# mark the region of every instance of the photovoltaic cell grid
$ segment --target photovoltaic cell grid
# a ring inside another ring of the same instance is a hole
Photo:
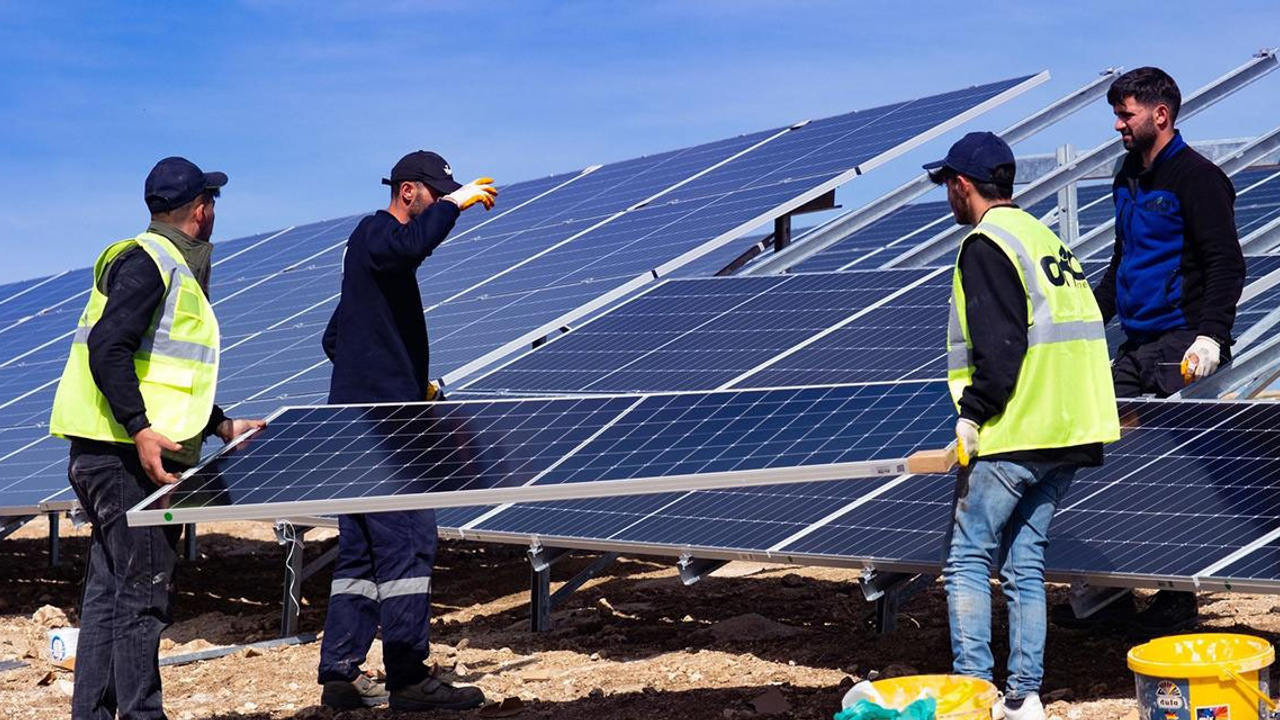
[[[712,390],[878,302],[891,293],[924,278],[934,270],[908,270],[671,280],[581,327],[464,386],[468,392],[500,392],[512,394],[654,392],[668,390]]]
[[[950,438],[951,405],[941,384],[821,387],[708,393],[602,396],[402,405],[304,408],[285,411],[249,443],[232,448],[144,507],[156,523],[311,512],[338,513],[392,507],[379,502],[395,497],[404,508],[449,504],[447,496],[458,492],[608,481],[620,483],[656,478],[898,460],[918,450],[944,446]]]

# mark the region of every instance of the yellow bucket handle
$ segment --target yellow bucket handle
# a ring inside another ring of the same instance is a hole
[[[1234,680],[1249,695],[1256,701],[1265,704],[1269,711],[1275,711],[1277,707],[1277,702],[1273,700],[1255,686],[1247,682],[1237,673],[1225,667],[1220,669],[1218,681]]]

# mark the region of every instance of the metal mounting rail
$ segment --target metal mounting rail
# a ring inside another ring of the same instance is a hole
[[[739,275],[768,275],[781,273],[876,222],[931,190],[934,186],[927,176],[921,175],[858,209],[843,214],[810,230],[792,241],[788,248],[778,252],[766,259],[748,265]],[[1025,140],[1089,104],[1104,94],[1121,69],[1109,68],[1101,72],[1098,78],[1005,129],[999,135],[1011,145]]]
[[[1015,195],[1013,199],[1026,208],[1052,196],[1063,186],[1077,181],[1122,156],[1125,152],[1122,141],[1116,137],[1079,156],[1074,162],[1044,176]],[[1198,90],[1184,101],[1178,117],[1182,120],[1188,119],[1274,70],[1278,64],[1275,49],[1268,49],[1259,52],[1247,62]],[[916,267],[930,265],[957,247],[960,241],[970,230],[966,226],[943,231],[906,253],[883,265],[884,268],[901,267]]]

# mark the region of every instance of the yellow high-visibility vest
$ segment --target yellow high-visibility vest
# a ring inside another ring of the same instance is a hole
[[[87,342],[92,328],[101,317],[108,298],[99,288],[100,280],[112,260],[133,247],[139,247],[157,264],[166,290],[159,310],[133,358],[147,415],[152,429],[179,443],[199,436],[208,422],[214,401],[219,359],[219,329],[213,308],[179,250],[166,237],[148,232],[110,245],[96,261],[90,297],[80,318],[66,365],[58,386],[50,422],[50,434],[59,437],[75,437],[112,442],[133,442],[123,426],[114,419],[107,401],[95,383],[90,370]]]
[[[961,250],[976,234],[989,238],[1004,252],[1018,272],[1027,300],[1028,346],[1015,386],[1003,412],[980,426],[978,445],[982,454],[990,454],[1111,442],[1119,439],[1120,429],[1102,316],[1078,260],[1049,228],[1019,208],[998,206],[988,210],[982,220],[961,243]],[[971,384],[974,371],[969,322],[982,322],[982,318],[968,318],[959,259],[957,254],[948,331],[948,383],[957,408],[965,388]]]

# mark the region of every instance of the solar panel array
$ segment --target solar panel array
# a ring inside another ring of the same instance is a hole
[[[1022,77],[556,176],[503,187],[502,205],[492,213],[465,212],[451,236],[422,267],[419,276],[433,341],[433,372],[447,377],[482,358],[529,340],[730,242],[755,226],[824,192],[965,115],[1028,89],[1044,78]],[[327,391],[329,369],[319,348],[319,337],[337,301],[343,244],[360,218],[353,216],[219,244],[212,293],[224,334],[219,403],[239,416],[262,415],[284,404],[303,405],[321,403]],[[36,501],[47,510],[67,506],[72,499],[65,489],[65,443],[45,437],[53,392],[90,279],[86,269],[0,289],[0,513],[28,512]]]
[[[1280,587],[1274,560],[1280,552],[1280,495],[1280,407],[1276,404],[1134,400],[1121,402],[1125,438],[1108,448],[1106,466],[1081,470],[1055,521],[1047,561],[1048,575],[1057,580],[1089,579],[1126,583],[1268,589]],[[555,503],[528,503],[496,509],[462,526],[461,537],[502,540],[535,537],[548,546],[626,549],[728,559],[737,558],[880,568],[886,570],[937,573],[941,566],[955,480],[954,476],[910,475],[899,477]]]

